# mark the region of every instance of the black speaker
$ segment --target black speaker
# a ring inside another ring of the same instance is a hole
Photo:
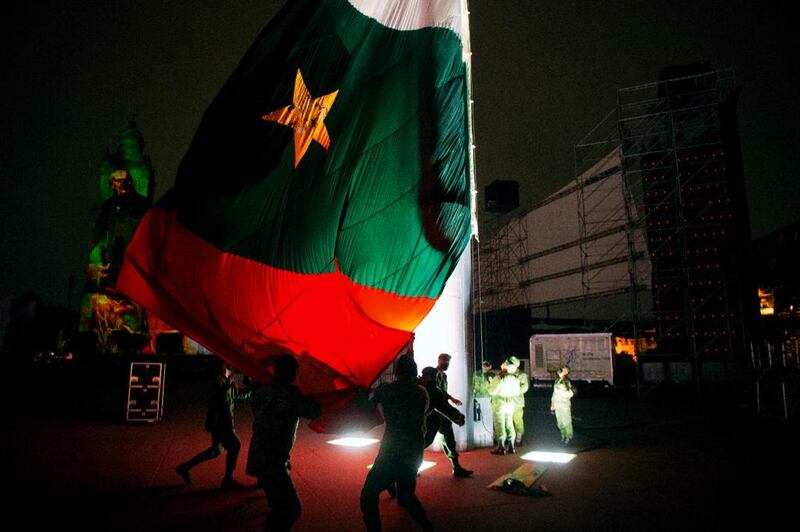
[[[485,204],[485,210],[488,212],[500,213],[505,212],[509,212],[519,207],[519,186],[518,182],[509,180],[496,180],[484,188]]]
[[[183,354],[183,334],[176,332],[171,332],[167,333],[161,333],[156,336],[156,354]]]
[[[116,330],[111,332],[111,342],[116,345],[120,352],[128,354],[136,353],[141,351],[147,343],[148,337],[145,335],[137,333],[133,333],[123,330]]]
[[[76,357],[83,358],[88,358],[96,354],[97,346],[97,342],[98,340],[96,332],[91,330],[89,331],[82,331],[73,335],[70,340],[70,349]]]

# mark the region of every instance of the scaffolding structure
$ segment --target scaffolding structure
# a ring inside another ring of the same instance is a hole
[[[654,327],[658,353],[669,359],[669,371],[674,382],[694,380],[699,389],[701,377],[721,380],[722,367],[744,343],[741,272],[737,271],[736,254],[749,235],[735,125],[735,84],[732,70],[706,71],[618,90],[618,106],[576,146],[576,169],[581,230],[581,260],[583,291],[586,300],[604,291],[602,271],[624,261],[628,263],[630,311],[623,319],[632,323],[636,349],[640,344],[637,337],[643,321]],[[652,310],[643,305],[638,294],[645,288],[636,265],[643,251],[636,238],[640,234],[645,236],[652,269]],[[591,200],[598,195],[611,194],[618,185],[626,198],[624,210],[603,210],[604,202]],[[603,160],[617,152],[619,167],[602,166]],[[603,172],[620,172],[620,182],[604,178]],[[617,238],[611,242],[601,236],[616,229]]]
[[[489,312],[502,309],[526,306],[525,293],[521,288],[525,278],[523,261],[527,248],[527,229],[522,215],[513,211],[508,213],[482,213],[481,226],[484,235],[479,244],[479,273],[482,277],[476,285],[487,287],[480,292],[481,312]]]
[[[480,215],[481,238],[473,247],[473,284],[473,316],[475,359],[475,368],[487,360],[499,365],[499,359],[512,353],[522,358],[526,352],[529,333],[529,311],[522,286],[523,268],[521,258],[527,246],[527,233],[523,215],[513,211],[500,213],[485,211]]]
[[[605,330],[614,331],[622,323],[632,323],[634,337],[638,337],[637,326],[642,313],[643,295],[650,287],[650,264],[637,206],[623,170],[623,160],[617,126],[617,111],[614,110],[579,142],[575,147],[576,189],[580,239],[579,241],[584,324],[591,326],[594,320],[586,304],[593,297],[624,294],[630,295],[630,310],[605,323]]]

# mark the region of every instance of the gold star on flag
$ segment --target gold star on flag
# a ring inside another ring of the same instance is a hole
[[[275,122],[292,128],[294,132],[295,158],[295,169],[313,141],[318,142],[326,151],[330,144],[330,138],[324,123],[325,118],[338,94],[338,90],[323,96],[313,98],[305,84],[299,69],[298,69],[294,86],[293,103],[281,109],[273,111],[262,116],[262,120]]]

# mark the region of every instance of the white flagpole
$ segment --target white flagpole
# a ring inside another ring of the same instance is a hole
[[[471,376],[474,370],[473,353],[468,349],[467,332],[471,317],[472,247],[473,243],[471,238],[462,255],[442,294],[431,311],[415,330],[414,353],[420,370],[426,366],[436,366],[438,355],[446,351],[452,358],[448,372],[449,394],[463,402],[459,410],[465,414],[468,423],[463,427],[454,426],[457,448],[461,451],[471,445],[473,426],[473,400],[471,388]],[[461,0],[462,30],[466,76],[468,112],[468,138],[471,205],[471,237],[478,237],[477,215],[477,190],[475,172],[471,59],[467,0]],[[437,441],[433,449],[441,449]]]

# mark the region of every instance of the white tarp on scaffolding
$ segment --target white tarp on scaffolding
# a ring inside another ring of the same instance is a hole
[[[636,207],[626,190],[620,164],[619,152],[616,148],[571,183],[549,197],[524,216],[513,219],[501,229],[485,244],[481,255],[483,310],[493,310],[525,304],[530,305],[575,300],[583,297],[624,292],[632,287],[632,272],[639,287],[650,287],[651,267],[642,231],[638,228],[628,230],[628,224],[639,222]]]

